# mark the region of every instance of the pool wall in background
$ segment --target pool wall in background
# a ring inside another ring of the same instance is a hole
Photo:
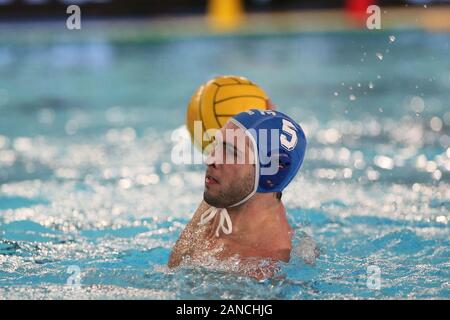
[[[72,4],[81,6],[88,17],[106,17],[137,16],[141,17],[146,16],[151,17],[162,15],[205,14],[208,9],[208,4],[212,1],[204,0],[119,0],[95,1],[86,0],[60,1],[41,0],[39,1],[0,0],[0,17],[4,19],[24,18],[28,19],[57,17],[64,13],[67,6]],[[385,7],[399,6],[397,7],[428,5],[437,5],[448,4],[448,0],[424,0],[420,1],[382,0],[377,1],[355,0],[262,0],[247,0],[245,1],[240,1],[247,12],[259,12],[282,11],[335,8],[355,7],[372,3]]]

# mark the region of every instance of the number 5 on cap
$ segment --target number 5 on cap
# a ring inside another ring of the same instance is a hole
[[[289,151],[293,150],[295,147],[297,143],[298,138],[297,137],[297,132],[293,124],[289,121],[285,119],[282,119],[283,125],[281,130],[291,136],[291,137],[290,141],[285,134],[281,134],[280,137],[280,142],[283,147]]]

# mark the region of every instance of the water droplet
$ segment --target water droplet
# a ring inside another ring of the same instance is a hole
[[[442,129],[443,125],[443,124],[442,120],[438,117],[434,116],[430,121],[430,126],[433,131],[438,132]]]
[[[373,83],[371,82],[370,81],[368,87],[371,89],[375,88],[374,87]]]
[[[381,108],[378,108],[379,112],[382,113],[384,111],[383,108],[379,107]]]
[[[396,37],[392,35],[390,36],[389,37],[389,42],[391,43],[395,42],[396,38]]]
[[[383,58],[383,55],[380,53],[376,53],[377,58],[380,60],[384,59]]]
[[[352,101],[356,100],[356,96],[352,94],[349,96],[350,101],[351,100]]]
[[[435,170],[432,174],[432,178],[435,180],[440,180],[442,176],[442,172],[439,170]]]
[[[166,174],[170,173],[171,169],[171,165],[167,162],[165,162],[161,164],[161,171],[165,174]]]
[[[334,96],[338,96],[340,94],[338,92],[334,92]]]

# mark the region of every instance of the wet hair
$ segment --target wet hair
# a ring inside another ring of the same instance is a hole
[[[276,196],[277,200],[281,201],[282,196],[282,192],[276,192]]]

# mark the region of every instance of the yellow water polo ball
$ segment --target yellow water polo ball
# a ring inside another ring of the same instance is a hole
[[[186,125],[191,136],[193,143],[202,151],[212,142],[213,134],[209,134],[225,125],[230,118],[237,114],[250,109],[262,109],[260,110],[274,109],[266,93],[257,85],[248,79],[240,76],[220,76],[210,80],[198,88],[191,99],[187,109]],[[201,134],[194,136],[194,125],[195,121],[201,121]]]

